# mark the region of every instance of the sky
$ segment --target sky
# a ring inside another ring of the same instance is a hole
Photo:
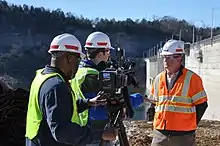
[[[49,9],[54,10],[58,8],[65,12],[70,12],[78,16],[82,15],[82,16],[90,19],[101,18],[106,18],[110,19],[114,18],[117,20],[124,20],[128,18],[135,20],[144,18],[151,21],[154,18],[160,18],[164,16],[170,16],[175,17],[179,19],[184,19],[193,24],[197,26],[212,26],[212,8],[213,10],[213,26],[220,26],[220,0],[5,0],[10,3],[24,5],[22,4],[32,5],[36,7],[42,6]]]

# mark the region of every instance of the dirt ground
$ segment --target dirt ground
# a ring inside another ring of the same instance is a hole
[[[125,121],[124,123],[127,128],[126,127],[127,133],[127,135],[131,146],[150,146],[152,138],[152,123],[148,123],[145,121],[130,121],[132,122]],[[196,140],[197,146],[220,146],[220,121],[214,121],[202,120],[200,123],[196,133]]]

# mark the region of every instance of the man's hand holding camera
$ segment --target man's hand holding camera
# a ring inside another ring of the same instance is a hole
[[[101,91],[97,94],[97,96],[91,99],[89,99],[89,103],[88,101],[89,106],[93,106],[106,105],[107,103],[107,101],[104,97],[104,93],[105,92]]]

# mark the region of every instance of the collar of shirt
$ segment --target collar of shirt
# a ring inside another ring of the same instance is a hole
[[[178,75],[179,71],[177,71],[177,72],[171,75],[167,74],[167,78],[174,78]]]

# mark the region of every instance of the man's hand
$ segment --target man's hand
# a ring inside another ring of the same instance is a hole
[[[149,99],[147,95],[144,95],[144,102],[149,102],[154,104],[158,102],[158,101],[150,98]]]
[[[96,97],[95,97],[91,99],[89,99],[89,103],[88,101],[89,106],[93,106],[106,105],[107,103],[106,99],[103,98],[104,92],[99,92]]]
[[[116,140],[116,136],[118,135],[118,129],[116,128],[108,128],[105,130],[104,131],[102,135],[102,139],[108,141],[112,141]]]

